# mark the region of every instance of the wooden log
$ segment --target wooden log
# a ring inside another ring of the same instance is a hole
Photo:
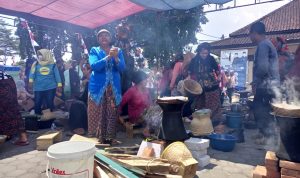
[[[146,175],[146,171],[143,170],[137,167],[132,166],[128,164],[124,163],[121,161],[113,157],[108,157],[111,159],[121,165],[125,168],[133,172],[141,177],[147,176]]]
[[[58,142],[62,141],[62,132],[60,131],[50,131],[40,136],[36,139],[37,146],[37,150],[47,150],[49,146],[50,146],[55,143]]]
[[[300,171],[300,163],[297,163],[288,161],[280,160],[280,167],[283,168],[289,169],[292,170]]]
[[[127,147],[110,147],[103,149],[106,151],[104,152],[115,153],[128,154],[135,155],[137,154],[139,147],[140,146],[136,144],[135,146]]]
[[[299,177],[300,178],[300,171],[292,170],[284,168],[282,168],[281,171],[281,175],[290,176],[295,177]]]
[[[75,134],[71,137],[70,141],[84,141],[93,143],[97,146],[95,147],[108,147],[111,145],[107,144],[103,144],[99,143],[98,139],[96,138],[89,138],[85,137]]]
[[[281,178],[299,178],[297,177],[290,176],[282,175],[281,175]]]
[[[134,138],[132,137],[136,134],[142,134],[144,130],[144,128],[137,128],[135,129],[133,124],[132,124],[128,122],[126,122],[125,125],[126,132],[127,138]]]
[[[182,178],[182,176],[181,175],[177,175],[165,174],[153,174],[151,175],[147,175],[144,177],[149,178]]]
[[[169,174],[171,170],[175,173],[178,172],[178,168],[176,171],[176,166],[172,166],[168,161],[163,159],[143,158],[135,156],[115,154],[104,154],[107,156],[112,159],[116,159],[124,164],[139,168],[149,173],[160,173]]]
[[[265,158],[265,166],[268,167],[272,167],[272,168],[280,166],[279,165],[279,160],[276,156],[275,152],[267,151]]]
[[[118,172],[114,170],[109,168],[110,167],[101,162],[97,160],[95,160],[96,164],[110,177],[108,178],[114,178],[121,177],[121,176]]]
[[[265,167],[263,166],[258,166],[260,165],[256,166],[255,170],[253,172],[253,178],[267,178],[267,171]]]
[[[98,161],[103,162],[111,168],[109,169],[113,169],[119,173],[123,176],[127,178],[127,177],[130,178],[138,178],[138,176],[137,176],[123,167],[119,164],[118,164],[105,156],[104,155],[100,153],[96,153],[95,156],[95,157]]]

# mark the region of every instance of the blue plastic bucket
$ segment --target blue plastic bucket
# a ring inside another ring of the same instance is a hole
[[[231,128],[239,129],[242,128],[243,119],[245,118],[245,115],[241,113],[230,112],[232,113],[227,113],[226,116],[226,122],[228,127]]]

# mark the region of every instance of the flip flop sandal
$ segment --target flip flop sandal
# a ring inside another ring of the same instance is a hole
[[[66,136],[73,136],[75,134],[71,131],[70,131],[66,133]]]
[[[84,135],[85,134],[85,130],[81,128],[77,128],[79,129],[74,129],[73,132],[74,133],[78,135]]]
[[[6,141],[10,141],[13,137],[11,136],[7,136],[6,139]]]
[[[114,139],[110,141],[111,143],[109,144],[113,146],[122,144],[122,142]]]
[[[29,145],[29,142],[27,141],[23,141],[19,140],[12,143],[15,145],[20,146],[24,146]]]

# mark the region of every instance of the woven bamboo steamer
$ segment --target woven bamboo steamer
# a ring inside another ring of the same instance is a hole
[[[184,79],[183,85],[184,91],[187,96],[191,96],[200,95],[202,94],[203,90],[201,86],[197,81],[190,79],[186,79],[185,81]]]
[[[195,176],[197,169],[198,162],[194,159],[191,153],[183,142],[175,142],[171,144],[162,152],[161,158],[166,159],[172,164],[175,164],[179,166],[179,169],[178,174],[179,174],[186,178],[191,178]]]
[[[186,159],[193,158],[191,153],[183,142],[181,142],[177,141],[169,145],[163,152],[161,157],[164,159],[167,159],[169,162],[174,163],[186,160]]]

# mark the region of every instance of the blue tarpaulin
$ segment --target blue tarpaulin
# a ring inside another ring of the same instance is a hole
[[[17,66],[12,66],[0,65],[0,70],[3,71],[20,71],[21,67]]]

